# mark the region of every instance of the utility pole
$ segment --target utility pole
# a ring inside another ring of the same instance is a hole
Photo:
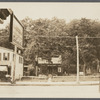
[[[99,66],[100,60],[98,64],[99,68],[99,72],[98,70],[99,74],[99,78],[98,76],[99,80],[99,94],[100,92],[100,64]]]
[[[100,93],[100,71],[99,71],[99,93]],[[100,70],[100,69],[99,69]]]
[[[77,84],[79,84],[79,47],[78,40],[78,36],[76,36],[76,41],[77,53]]]
[[[38,73],[38,58],[37,54],[35,59],[36,63],[36,77],[38,75],[37,71]]]
[[[14,60],[13,73],[12,82],[14,85],[15,81],[15,74],[16,62],[16,58],[17,50],[17,46],[15,44],[14,49]]]
[[[36,76],[38,76],[37,71],[38,73],[38,66],[36,66]]]

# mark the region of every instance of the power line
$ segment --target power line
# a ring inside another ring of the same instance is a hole
[[[77,38],[73,36],[46,36],[42,35],[38,35],[33,37],[39,37],[50,38]],[[100,37],[77,37],[80,38],[84,38],[82,39],[89,38],[100,38]],[[9,37],[9,35],[5,35],[7,36],[0,36],[1,37]],[[31,36],[32,37],[31,35],[23,35],[26,36]]]
[[[65,36],[47,36],[41,35],[37,35],[33,37],[38,37],[51,38],[77,38],[74,36],[67,36],[69,35]],[[100,38],[100,37],[77,37],[80,38]],[[23,35],[26,36],[32,36],[30,35]]]

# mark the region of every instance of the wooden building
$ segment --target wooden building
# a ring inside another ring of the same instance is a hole
[[[61,66],[62,62],[61,55],[57,56],[51,57],[51,61],[46,60],[46,59],[41,58],[43,57],[38,57],[38,66],[36,66],[36,69],[35,67],[37,75],[42,74],[46,75],[50,74],[55,75],[61,75],[63,71],[63,70]]]

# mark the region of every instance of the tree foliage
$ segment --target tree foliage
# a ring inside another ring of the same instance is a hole
[[[63,19],[59,19],[55,17],[51,19],[40,19],[34,20],[28,17],[21,21],[24,27],[24,44],[25,48],[24,52],[25,64],[35,64],[35,59],[36,55],[43,57],[47,59],[50,61],[52,56],[61,55],[62,57],[62,66],[66,68],[72,65],[75,65],[76,67],[76,38],[74,37],[78,36],[79,38],[79,48],[80,62],[80,66],[85,66],[82,68],[86,73],[86,68],[90,68],[92,69],[94,68],[95,70],[99,68],[96,67],[99,66],[100,56],[100,38],[96,38],[99,37],[100,37],[100,22],[94,20],[83,18],[79,19],[75,19],[70,22],[71,23],[65,23],[67,22]],[[1,34],[3,35],[10,34],[8,33],[7,28],[5,29],[0,30],[0,36]],[[2,38],[1,43],[3,45],[9,46],[8,43],[5,38]],[[95,38],[88,38],[90,37],[97,37]]]

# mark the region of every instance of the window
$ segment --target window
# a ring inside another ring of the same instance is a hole
[[[13,53],[13,62],[14,60],[15,55]]]
[[[10,60],[10,54],[8,52],[8,60]]]
[[[58,72],[61,72],[61,67],[58,67]]]
[[[0,62],[2,57],[0,52],[0,54]]]
[[[40,68],[38,68],[38,72],[40,72]]]
[[[25,66],[24,71],[27,71],[29,69],[26,67]]]
[[[23,58],[21,58],[21,63],[23,63]]]
[[[9,60],[10,56],[9,55],[11,54],[7,53],[3,53],[3,60]]]

